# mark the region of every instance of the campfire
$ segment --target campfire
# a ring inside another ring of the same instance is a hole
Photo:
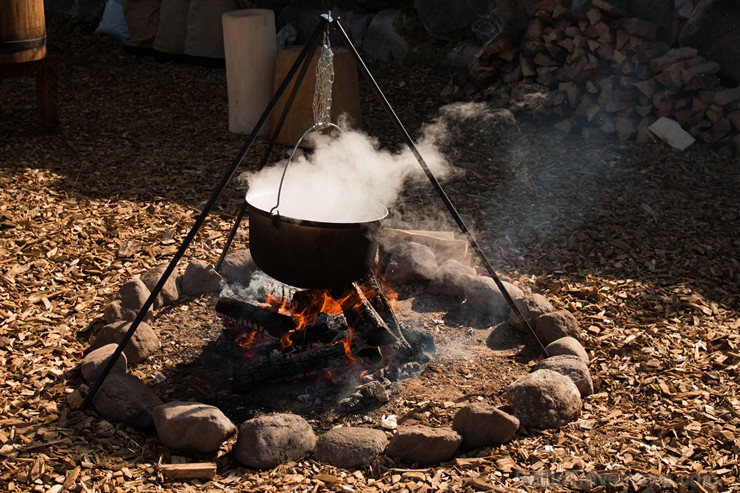
[[[400,325],[393,311],[391,300],[385,295],[380,283],[374,274],[369,274],[362,279],[343,288],[298,290],[285,285],[273,286],[262,300],[244,300],[223,296],[217,301],[216,310],[223,318],[225,335],[242,349],[239,363],[234,367],[234,385],[237,391],[246,391],[256,385],[285,382],[324,375],[349,374],[360,375],[387,366],[392,362],[406,360],[413,355],[413,349],[404,336]]]

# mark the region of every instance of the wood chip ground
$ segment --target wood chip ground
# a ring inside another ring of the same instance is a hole
[[[36,128],[33,83],[23,79],[0,81],[0,377],[0,483],[5,491],[73,492],[222,491],[521,491],[577,489],[591,481],[595,491],[656,489],[670,480],[695,491],[729,491],[740,475],[740,398],[738,394],[740,241],[737,165],[724,160],[699,144],[680,154],[660,144],[637,146],[551,133],[551,122],[521,121],[517,128],[495,129],[479,124],[453,130],[447,152],[460,171],[444,185],[504,278],[547,297],[556,307],[571,310],[583,326],[597,392],[585,400],[581,419],[561,429],[523,434],[505,446],[473,452],[441,466],[419,469],[382,460],[367,470],[344,471],[306,460],[261,472],[240,468],[227,453],[216,458],[217,474],[212,480],[165,478],[158,464],[179,462],[153,437],[70,408],[79,403],[81,379],[77,367],[89,342],[89,329],[123,282],[172,256],[243,140],[229,133],[224,70],[163,63],[126,54],[115,41],[51,25],[48,51],[60,60],[61,133],[46,136]],[[456,408],[473,399],[499,402],[504,383],[490,352],[451,364],[431,364],[418,379],[407,382],[392,404],[399,418],[439,426],[448,425]],[[438,115],[438,96],[450,75],[434,67],[393,68],[374,66],[375,75],[412,133]],[[187,258],[215,261],[243,194],[234,182],[198,235]],[[364,127],[383,142],[399,142],[382,112],[363,85]],[[428,188],[410,191],[398,212],[423,208],[446,215]],[[442,320],[440,330],[464,342],[467,329]],[[435,385],[454,390],[456,400],[424,397]],[[242,228],[236,246],[246,246],[248,229]],[[511,363],[525,371],[533,356]],[[475,337],[485,339],[486,329],[472,329]]]

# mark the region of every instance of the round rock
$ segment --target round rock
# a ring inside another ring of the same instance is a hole
[[[562,337],[552,342],[545,347],[549,356],[566,355],[578,356],[586,365],[590,364],[590,359],[585,349],[579,341],[572,337]]]
[[[400,427],[389,443],[386,454],[393,459],[407,463],[417,463],[421,465],[429,465],[447,461],[453,458],[462,441],[462,437],[456,432],[450,429],[435,428],[419,425]]]
[[[581,397],[585,397],[594,393],[592,377],[588,367],[578,356],[568,355],[558,355],[549,357],[539,362],[533,369],[533,371],[544,369],[554,371],[564,375],[571,379],[579,390]]]
[[[257,267],[253,260],[250,251],[245,249],[232,252],[225,257],[221,267],[220,273],[224,280],[228,282],[239,284],[244,286],[248,286],[251,278]]]
[[[223,285],[223,281],[221,276],[211,265],[204,261],[193,261],[187,265],[181,279],[181,291],[184,296],[196,297],[207,293],[220,292]]]
[[[572,337],[579,341],[582,341],[580,326],[573,314],[566,310],[559,310],[543,314],[536,318],[535,329],[537,335],[541,341],[546,346],[552,342],[564,337]]]
[[[431,279],[434,275],[438,267],[436,257],[433,251],[428,247],[419,243],[413,242],[400,242],[390,248],[391,258],[385,271],[385,275],[389,280],[400,283]]]
[[[544,369],[535,371],[519,379],[510,385],[507,391],[512,414],[517,417],[522,425],[541,429],[561,427],[579,416],[582,403],[579,390],[570,378],[551,370]]]
[[[513,438],[519,426],[519,420],[514,416],[492,405],[485,403],[472,403],[459,410],[453,418],[452,429],[460,434],[463,438],[461,449],[466,450],[502,444]]]
[[[163,306],[169,305],[175,302],[179,299],[179,291],[174,271],[168,278],[156,299],[154,304],[156,308]],[[160,280],[168,266],[167,262],[154,267],[142,275],[141,279],[151,292]]]
[[[404,25],[404,17],[402,11],[394,8],[382,10],[374,16],[370,23],[363,39],[362,50],[368,58],[374,59],[386,63],[402,64],[407,55],[409,50],[408,43],[399,31],[398,26]]]
[[[351,427],[339,427],[331,430],[319,437],[314,452],[314,459],[338,467],[349,469],[367,466],[384,450],[388,443],[386,436],[383,431],[369,428]]]
[[[313,451],[317,440],[315,433],[308,422],[300,416],[291,414],[273,414],[251,419],[242,424],[239,430],[238,438],[233,450],[236,460],[246,466],[259,469],[273,468],[284,462],[300,459]]]
[[[108,344],[92,351],[85,356],[81,365],[81,370],[83,377],[87,383],[91,384],[95,382],[110,358],[117,348],[117,344]],[[127,359],[124,351],[117,359],[110,371],[109,375],[114,374],[125,374],[127,370]]]
[[[139,429],[150,429],[154,425],[152,417],[153,409],[163,403],[161,399],[139,379],[132,375],[126,374],[110,374],[102,384],[92,401],[97,412],[109,421],[121,422]]]
[[[236,432],[236,426],[216,407],[200,403],[175,401],[158,406],[153,410],[152,415],[157,434],[161,442],[171,450],[179,452],[189,456],[195,456],[203,454],[211,454],[217,452],[222,444],[226,440]]]
[[[432,279],[427,288],[428,293],[435,295],[460,296],[464,296],[464,287],[468,278],[476,275],[475,269],[465,265],[454,259],[449,259],[440,265],[432,277]]]
[[[467,304],[472,308],[482,313],[501,319],[505,318],[508,313],[509,305],[493,279],[487,276],[469,276],[464,284],[464,292]],[[513,299],[521,298],[523,294],[519,288],[507,282],[501,281],[505,289]]]
[[[159,350],[161,344],[154,330],[146,322],[141,322],[126,346],[123,351],[127,358],[127,361],[133,364],[140,362]],[[119,322],[107,325],[101,328],[96,337],[92,347],[96,349],[100,348],[109,344],[118,344],[123,338],[131,326],[131,322]]]
[[[134,278],[123,284],[119,289],[117,296],[118,299],[114,301],[104,315],[107,321],[113,319],[113,321],[132,321],[141,309],[150,295],[150,289],[138,278]],[[145,316],[145,320],[150,320],[154,314],[151,308]]]
[[[517,307],[520,311],[522,315],[534,330],[537,318],[546,313],[554,311],[554,307],[544,296],[537,294],[531,294],[518,297],[512,296]],[[525,331],[526,327],[512,312],[510,319],[512,325],[519,330]]]

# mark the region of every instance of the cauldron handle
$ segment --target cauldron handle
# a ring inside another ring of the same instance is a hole
[[[282,172],[277,194],[277,198],[275,206],[271,208],[269,212],[272,216],[273,212],[279,216],[279,212],[275,212],[279,206],[284,179],[288,168],[292,161],[298,148],[302,142],[311,132],[328,128],[334,128],[342,132],[341,128],[335,124],[330,122],[318,122],[313,125],[307,130],[302,135],[296,144],[295,144]]]

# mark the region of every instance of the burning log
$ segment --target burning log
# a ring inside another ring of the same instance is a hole
[[[389,330],[388,326],[382,318],[373,307],[357,284],[355,283],[346,288],[333,293],[334,298],[338,300],[349,326],[353,328],[362,341],[369,345],[376,346],[381,346],[393,344],[397,339]]]
[[[362,280],[363,291],[371,305],[386,324],[389,331],[396,339],[393,345],[395,350],[404,356],[411,356],[414,352],[412,347],[405,338],[402,333],[400,324],[397,319],[388,299],[383,292],[376,276],[372,273]]]
[[[256,331],[268,334],[276,339],[280,339],[283,334],[295,329],[295,324],[291,316],[280,313],[267,304],[255,302],[247,302],[225,297],[220,297],[216,306],[216,312],[234,321],[243,330],[247,330]]]
[[[309,347],[314,344],[331,345],[350,337],[350,331],[344,314],[334,314],[320,313],[309,324],[293,333],[291,339],[294,344],[303,347]]]
[[[294,316],[276,311],[276,308],[268,304],[255,302],[247,302],[223,297],[217,302],[216,311],[225,317],[233,321],[238,329],[247,333],[254,331],[269,335],[273,338],[282,341],[284,350],[294,344],[303,348],[307,348],[314,344],[330,345],[349,337],[349,327],[343,314],[327,313],[319,313],[306,322],[298,325]]]
[[[216,309],[227,321],[236,326],[237,333],[233,335],[235,343],[244,347],[243,359],[233,368],[233,384],[237,391],[244,392],[257,385],[295,381],[344,367],[359,358],[365,363],[375,363],[383,358],[377,347],[395,341],[380,317],[374,310],[359,288],[355,286],[347,290],[345,304],[332,299],[327,292],[320,290],[310,290],[294,293],[290,302],[276,301],[277,305],[268,303],[248,302],[226,298],[219,299]],[[350,327],[354,328],[358,337],[354,337]],[[348,324],[346,312],[354,325]]]
[[[310,351],[304,351],[289,353],[282,353],[276,345],[269,355],[259,360],[258,364],[251,362],[241,362],[233,367],[233,382],[236,392],[246,392],[258,384],[288,382],[321,374],[331,369],[342,367],[346,364],[345,347],[341,344],[337,344]]]

